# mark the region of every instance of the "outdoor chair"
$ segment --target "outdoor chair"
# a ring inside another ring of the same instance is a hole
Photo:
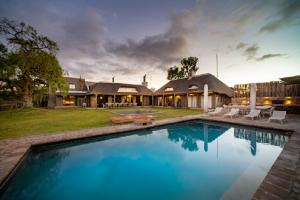
[[[223,108],[222,107],[218,107],[212,112],[207,113],[211,116],[213,116],[221,114],[223,112]]]
[[[274,107],[271,107],[271,108],[267,110],[263,110],[262,113],[263,116],[265,117],[267,114],[270,118],[271,117],[274,110]]]
[[[282,124],[287,121],[286,118],[286,111],[278,111],[274,110],[272,115],[269,119],[268,122],[274,121],[278,121]]]
[[[231,117],[231,119],[234,117],[239,115],[239,109],[237,108],[232,108],[229,113],[227,113],[223,116],[227,117]]]
[[[262,111],[254,109],[250,111],[251,112],[243,117],[247,118],[251,118],[253,120],[256,118],[260,118],[260,112]]]

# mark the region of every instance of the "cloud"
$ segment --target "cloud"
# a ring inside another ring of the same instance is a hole
[[[264,61],[264,60],[276,57],[281,57],[287,55],[285,54],[266,54],[260,57],[257,57],[258,51],[261,48],[256,44],[252,44],[252,45],[245,43],[241,42],[236,45],[236,50],[237,50],[241,51],[243,55],[247,57],[247,60]]]
[[[276,57],[281,57],[287,55],[285,54],[266,54],[258,58],[255,59],[258,61],[264,61],[264,60]]]
[[[152,62],[160,64],[157,67],[167,68],[161,65],[167,65],[174,62],[178,62],[181,57],[185,52],[187,47],[187,43],[184,37],[165,37],[162,35],[158,35],[156,36],[149,36],[140,41],[129,40],[125,43],[121,44],[116,44],[110,43],[107,48],[109,52],[119,57],[124,58],[128,60],[134,60],[138,62],[143,63],[149,64]]]
[[[76,1],[73,5],[63,1],[39,1],[29,0],[25,1],[17,0],[6,1],[0,0],[0,15],[19,21],[23,21],[31,25],[58,43],[61,49],[58,53],[58,57],[61,64],[72,76],[79,76],[80,74],[93,80],[101,80],[115,76],[129,82],[133,82],[135,74],[139,76],[150,71],[154,78],[165,79],[166,69],[176,64],[180,65],[180,60],[187,56],[201,56],[199,73],[214,72],[209,67],[214,61],[213,54],[225,52],[228,63],[224,63],[230,70],[232,62],[237,62],[241,58],[246,65],[246,60],[256,62],[266,60],[272,57],[279,57],[280,53],[267,54],[271,52],[260,53],[268,40],[262,40],[261,35],[255,35],[261,28],[263,32],[274,31],[287,26],[298,25],[299,1],[289,0],[240,1],[234,0],[225,4],[214,1],[202,1],[194,5],[185,2],[179,5],[173,4],[165,4],[169,7],[158,6],[152,9],[156,12],[146,13],[140,9],[132,14],[132,5],[128,4],[120,7],[92,1]],[[269,49],[283,47],[288,50],[288,42],[265,47]]]
[[[82,10],[82,14],[79,16],[73,16],[63,17],[61,20],[62,22],[60,26],[60,37],[57,38],[61,48],[62,57],[65,59],[75,59],[81,57],[85,57],[96,58],[105,52],[102,47],[104,40],[104,34],[106,29],[104,25],[100,15],[93,9],[88,9],[86,10]]]
[[[276,15],[276,19],[269,22],[262,27],[260,28],[259,33],[269,32],[273,32],[285,27],[290,26],[296,25],[300,25],[300,1],[298,0],[294,0],[292,1],[284,1],[283,6],[282,4],[281,9],[278,14],[277,12]]]
[[[236,46],[236,48],[237,50],[242,49],[244,49],[247,45],[248,47],[248,44],[241,42]]]
[[[254,58],[257,54],[257,52],[259,48],[256,44],[254,44],[248,47],[243,51],[243,56],[244,54],[247,58],[247,60],[250,60]]]
[[[153,68],[164,70],[170,67],[175,63],[179,63],[182,58],[188,53],[188,40],[190,35],[195,33],[195,26],[197,25],[197,21],[200,14],[198,10],[185,10],[175,15],[171,16],[170,21],[170,26],[164,33],[151,36],[145,36],[142,40],[138,41],[130,39],[123,43],[108,42],[106,45],[106,49],[109,53],[114,55],[120,58],[147,66],[151,66]],[[133,68],[133,65],[128,67]]]

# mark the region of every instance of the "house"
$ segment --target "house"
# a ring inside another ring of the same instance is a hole
[[[154,93],[154,105],[157,106],[185,107],[194,108],[203,108],[204,96],[204,85],[207,84],[208,86],[208,92],[209,108],[214,108],[221,105],[230,103],[231,99],[233,95],[233,90],[217,78],[211,74],[207,73],[205,74],[197,75],[186,78],[179,79],[170,81],[163,86]]]
[[[117,103],[121,104],[126,103],[139,106],[167,106],[178,107],[203,108],[203,89],[205,84],[208,84],[209,94],[209,107],[213,108],[217,106],[229,103],[233,93],[232,89],[227,86],[213,75],[209,74],[201,74],[203,75],[192,76],[188,78],[179,79],[170,81],[158,90],[154,92],[147,87],[146,76],[144,76],[142,84],[134,84],[107,82],[88,82],[81,78],[66,78],[69,85],[69,91],[67,96],[63,96],[61,92],[57,90],[56,94],[55,103],[56,107],[63,106],[82,106],[84,102],[89,107],[103,107],[108,104]]]
[[[81,78],[66,77],[66,80],[69,86],[69,90],[67,96],[65,96],[60,92],[62,91],[56,91],[55,96],[55,105],[56,107],[65,106],[82,106],[83,102],[88,103],[87,101],[89,94],[89,87],[96,83],[89,82],[87,83],[84,78],[79,77]]]
[[[56,91],[55,96],[54,103],[56,107],[65,106],[82,106],[84,102],[88,107],[102,107],[108,103],[131,103],[138,106],[147,106],[152,105],[153,96],[153,92],[149,89],[147,87],[146,77],[144,75],[144,80],[141,85],[135,84],[118,83],[110,82],[89,82],[82,78],[65,77],[69,86],[69,90],[67,96],[64,96],[61,91]]]
[[[102,107],[107,103],[131,103],[138,106],[148,106],[152,105],[152,102],[153,92],[144,85],[140,85],[121,83],[103,82],[99,82],[91,86],[89,93],[89,98],[91,108],[92,107]]]

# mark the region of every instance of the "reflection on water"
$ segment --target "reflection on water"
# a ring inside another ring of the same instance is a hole
[[[252,155],[256,156],[256,147],[257,143],[261,143],[268,144],[275,146],[283,147],[287,142],[289,137],[278,133],[272,133],[264,131],[253,130],[249,129],[238,128],[234,128],[234,137],[235,137],[240,139],[249,140],[251,145],[251,151]]]
[[[197,146],[197,141],[203,141],[204,143],[204,151],[207,152],[208,150],[208,144],[212,142],[227,131],[229,128],[222,127],[218,126],[210,125],[203,123],[199,124],[195,123],[197,124],[191,124],[189,129],[184,128],[183,130],[179,127],[172,128],[168,129],[168,138],[176,143],[182,142],[181,143],[181,147],[186,150],[193,151],[198,151],[199,149],[198,144]]]
[[[209,148],[208,145],[230,129],[227,127],[222,127],[208,124],[204,123],[198,124],[197,123],[191,125],[189,129],[182,129],[182,130],[178,127],[168,129],[168,138],[172,141],[176,143],[181,143],[181,147],[186,150],[191,151],[200,151],[198,146],[197,141],[201,141],[204,142],[204,151],[207,152]],[[288,136],[273,132],[273,133],[260,130],[249,129],[239,128],[234,128],[234,137],[237,138],[246,140],[250,142],[251,149],[250,150],[252,155],[256,156],[257,146],[256,148],[257,143],[262,143],[282,147],[286,144],[288,140]]]

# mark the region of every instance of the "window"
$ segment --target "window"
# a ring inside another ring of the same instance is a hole
[[[198,89],[199,87],[195,85],[191,85],[190,87],[189,85],[189,89],[192,89],[190,90],[194,89]]]
[[[174,91],[172,87],[167,87],[166,89],[165,87],[165,92],[169,92]]]
[[[69,84],[69,89],[75,89],[75,84]]]
[[[136,88],[130,88],[124,87],[120,87],[118,90],[118,92],[129,93],[137,93],[138,92]]]
[[[66,96],[68,97],[63,97],[63,105],[66,106],[71,106],[75,105],[75,96]]]

